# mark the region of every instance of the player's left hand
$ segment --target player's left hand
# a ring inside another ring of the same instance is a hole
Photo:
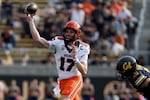
[[[77,56],[77,51],[78,51],[76,46],[74,44],[72,47],[71,55],[73,58],[74,60]]]

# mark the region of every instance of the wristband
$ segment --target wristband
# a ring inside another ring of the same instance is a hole
[[[76,57],[74,60],[74,63],[78,63],[79,61],[80,60]]]

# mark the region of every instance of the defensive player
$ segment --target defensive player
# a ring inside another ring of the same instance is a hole
[[[63,34],[62,36],[57,36],[51,40],[49,41],[41,37],[40,37],[39,33],[36,28],[33,17],[35,15],[29,14],[27,14],[27,18],[31,32],[32,36],[35,41],[52,50],[53,51],[54,51],[56,63],[56,68],[57,66],[59,84],[61,96],[61,100],[79,100],[79,99],[78,95],[81,90],[83,82],[82,77],[82,75],[84,75],[87,73],[88,69],[87,60],[88,62],[88,56],[90,52],[90,48],[88,44],[85,43],[80,40],[79,39],[81,35],[81,31],[80,26],[77,22],[73,21],[68,21],[64,27]]]
[[[145,67],[137,64],[136,59],[134,57],[130,56],[124,56],[120,58],[117,63],[116,69],[120,75],[122,79],[126,79],[133,87],[137,89],[137,91],[143,95],[147,100],[150,100],[150,91],[149,93],[150,89],[150,71]]]

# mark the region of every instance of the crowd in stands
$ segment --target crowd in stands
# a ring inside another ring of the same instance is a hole
[[[124,81],[115,81],[115,80],[110,82],[105,86],[104,93],[104,100],[146,100],[143,96],[138,93],[134,88]]]
[[[133,40],[136,33],[136,29],[138,25],[138,21],[136,17],[132,14],[131,10],[134,6],[133,5],[133,1],[131,0],[66,0],[60,1],[54,0],[50,0],[48,4],[43,8],[39,7],[38,11],[34,17],[35,19],[36,24],[40,33],[40,35],[48,40],[52,39],[54,36],[62,34],[62,30],[66,22],[70,20],[74,20],[76,21],[81,25],[83,33],[82,36],[82,40],[90,44],[92,52],[90,57],[91,59],[89,63],[92,64],[99,64],[101,60],[107,60],[107,57],[110,56],[117,57],[121,55],[127,49],[129,50],[134,48]],[[1,6],[1,15],[0,22],[6,25],[6,26],[0,33],[0,49],[3,50],[10,50],[17,47],[16,46],[16,45],[19,41],[19,39],[28,37],[29,39],[31,36],[29,26],[25,18],[24,8],[28,2],[20,2],[18,7],[10,0],[3,0]],[[22,28],[20,33],[16,33],[14,30],[18,28]],[[95,55],[97,55],[97,58],[95,58]]]
[[[50,77],[46,79],[48,80],[43,80],[34,78],[30,80],[17,81],[16,79],[12,79],[8,81],[6,81],[0,80],[0,100],[59,100],[59,99],[61,95],[57,95],[57,97],[54,93],[54,91],[53,89],[58,86],[56,85],[58,84],[55,78]],[[118,81],[114,80],[109,82],[105,85],[103,92],[104,98],[103,100],[147,100],[141,95],[133,88],[129,84],[124,81]],[[84,81],[83,86],[80,97],[80,100],[96,100],[95,97],[95,87],[90,78],[88,77],[84,77]],[[100,99],[102,99],[101,97]]]
[[[51,77],[46,80],[48,81],[44,80],[39,80],[35,78],[36,79],[29,80],[25,80],[19,83],[14,79],[10,80],[10,82],[6,82],[2,80],[0,82],[0,100],[59,100],[59,99],[61,95],[55,95],[53,89],[57,86],[57,82],[54,80],[55,79]],[[95,89],[93,83],[92,84],[90,78],[86,77],[85,77],[84,81],[83,85],[84,84],[81,94],[80,98],[82,98],[79,100],[95,100],[94,97]]]
[[[36,24],[41,36],[48,40],[52,39],[54,36],[62,34],[62,30],[66,22],[70,20],[75,20],[81,25],[83,33],[82,34],[82,40],[90,44],[91,50],[89,64],[94,65],[98,65],[103,63],[109,60],[108,57],[112,56],[116,58],[121,55],[122,55],[125,50],[130,50],[134,49],[134,39],[136,34],[136,30],[138,26],[138,19],[133,15],[131,11],[134,6],[133,0],[49,0],[48,4],[43,8],[39,8],[35,16],[34,16]],[[16,6],[12,0],[0,0],[1,11],[0,22],[1,24],[5,24],[4,28],[0,30],[0,52],[4,51],[4,57],[0,60],[0,64],[5,66],[9,66],[13,65],[17,62],[13,59],[11,50],[17,48],[17,44],[19,41],[19,39],[26,38],[31,38],[29,27],[25,17],[24,8],[28,2],[20,1],[19,6]],[[37,100],[37,98],[46,98],[43,100],[56,100],[60,97],[54,97],[52,90],[57,84],[51,77],[48,82],[38,81],[36,78],[31,81],[26,81],[22,82],[22,88],[18,85],[16,80],[11,80],[10,84],[0,81],[0,100],[14,100],[15,97],[18,100],[22,100],[26,98],[29,100]],[[132,98],[140,100],[144,100],[144,98],[132,89],[126,86],[126,83],[123,82],[115,84],[108,89],[106,94],[104,94],[106,100],[128,100]],[[85,81],[81,96],[85,100],[94,100],[93,96],[95,91],[94,87],[89,78],[88,77]],[[19,63],[23,66],[27,66],[29,64],[38,62],[33,61],[28,52],[24,52],[21,59]],[[48,53],[43,60],[37,63],[55,65],[55,61],[54,56],[50,53]],[[145,65],[144,59],[141,54],[137,60],[140,65]],[[21,27],[21,32],[17,33],[16,29],[20,29]]]

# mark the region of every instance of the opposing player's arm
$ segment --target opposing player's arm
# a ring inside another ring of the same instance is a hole
[[[138,77],[140,78],[137,79],[137,81],[136,85],[142,88],[145,88],[143,87],[150,89],[150,78],[148,78],[145,76],[142,75]],[[142,84],[138,84],[138,82],[140,83]]]
[[[137,72],[138,73],[134,76],[135,84],[137,87],[141,87],[141,88],[145,87],[150,89],[150,78],[147,77],[147,76],[140,74]]]
[[[29,25],[32,36],[34,40],[35,41],[43,45],[47,48],[49,48],[49,41],[48,41],[45,39],[41,37],[40,36],[38,30],[36,28],[33,17],[30,13],[29,15],[28,13],[27,18]]]
[[[134,79],[135,77],[135,85],[138,86],[142,87],[146,87],[150,88],[150,78],[145,75],[138,73],[140,72],[135,72],[134,76],[135,75]],[[149,69],[145,68],[147,67],[142,67],[139,65],[137,65],[137,70],[142,70],[146,72],[146,73],[150,73]]]

